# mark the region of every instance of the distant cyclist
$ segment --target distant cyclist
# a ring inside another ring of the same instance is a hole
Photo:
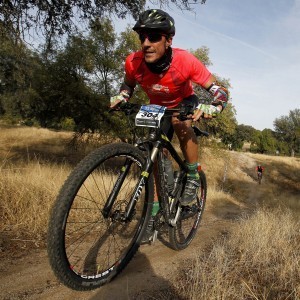
[[[264,169],[264,167],[260,165],[257,165],[256,169],[258,182],[261,183],[262,176]]]

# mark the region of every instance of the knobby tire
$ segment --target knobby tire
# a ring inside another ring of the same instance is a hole
[[[153,201],[153,178],[151,174],[138,199],[133,217],[126,222],[117,217],[123,213],[140,176],[145,159],[143,152],[131,145],[123,143],[105,145],[96,150],[83,159],[71,173],[61,189],[53,207],[50,217],[48,229],[47,244],[48,255],[50,264],[57,278],[68,287],[75,290],[89,290],[97,288],[110,281],[122,271],[130,261],[139,248],[141,238],[150,218]],[[133,162],[114,203],[108,218],[103,217],[102,210],[107,198],[113,188],[126,159]]]

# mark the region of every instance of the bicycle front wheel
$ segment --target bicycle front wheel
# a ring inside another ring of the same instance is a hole
[[[182,250],[186,248],[190,244],[194,237],[200,224],[201,219],[204,211],[206,201],[207,191],[207,186],[206,177],[203,171],[199,171],[200,179],[200,186],[197,197],[196,201],[192,206],[183,207],[179,219],[174,227],[170,226],[169,229],[169,235],[170,243],[171,247],[175,250]]]
[[[84,158],[70,175],[61,189],[52,211],[49,222],[47,247],[50,264],[55,274],[62,283],[75,290],[90,290],[98,287],[108,282],[124,269],[139,248],[140,239],[149,219],[153,197],[153,176],[149,177],[144,189],[135,194],[136,204],[130,219],[124,217],[129,201],[135,190],[141,174],[144,161],[143,153],[132,145],[120,143],[103,146]],[[114,196],[109,213],[105,214],[103,208],[107,206],[107,201],[113,190]],[[123,170],[127,169],[121,187],[116,188]]]

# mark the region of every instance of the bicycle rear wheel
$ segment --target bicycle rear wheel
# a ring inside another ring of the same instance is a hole
[[[112,144],[101,147],[83,159],[70,175],[61,190],[54,205],[49,222],[47,247],[50,264],[55,274],[62,283],[75,290],[90,290],[98,287],[108,282],[124,269],[138,249],[142,234],[149,220],[153,198],[153,178],[151,174],[144,189],[139,192],[133,215],[129,221],[122,218],[129,201],[133,194],[141,173],[144,160],[143,153],[132,145],[124,144]],[[112,190],[116,190],[116,182],[127,164],[128,172],[107,217],[103,214],[103,209]]]
[[[175,226],[173,227],[169,226],[169,234],[170,244],[173,249],[178,250],[182,250],[186,248],[190,244],[194,237],[200,224],[201,219],[204,211],[206,201],[207,191],[207,187],[206,178],[204,172],[200,171],[199,173],[200,177],[200,186],[197,197],[196,203],[190,206],[184,207],[182,209],[181,214]]]

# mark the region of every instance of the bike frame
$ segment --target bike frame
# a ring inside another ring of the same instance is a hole
[[[166,148],[179,166],[181,171],[186,173],[188,170],[186,165],[179,155],[166,135],[160,127],[154,129],[150,134],[148,140],[138,141],[134,145],[148,153],[144,166],[142,166],[142,171],[132,196],[127,206],[124,214],[120,217],[123,222],[130,221],[134,214],[134,209],[143,189],[146,185],[149,177],[153,170],[154,162],[157,161],[158,165],[163,164],[162,156],[163,148]],[[121,170],[114,187],[111,192],[103,209],[102,213],[105,218],[109,218],[111,209],[120,190],[131,165],[131,161],[127,159]],[[176,210],[175,218],[171,219],[170,217],[173,205],[168,202],[170,196],[171,198],[171,203],[174,203],[174,197],[167,192],[166,189],[162,189],[162,193],[160,203],[163,208],[165,220],[171,225],[175,226],[177,218],[180,212],[180,207]],[[180,110],[176,109],[168,109],[169,115],[165,115],[164,118],[173,116],[173,113],[179,113],[179,119],[183,120],[187,120],[187,115],[192,114],[191,107],[185,107],[183,110],[183,116],[180,115]],[[192,126],[197,137],[201,135],[207,136],[210,135],[206,132],[201,130],[195,126]],[[130,106],[124,109],[125,115],[130,115],[132,112]],[[156,184],[161,184],[165,178],[160,178],[164,175],[158,172],[159,182]]]
[[[158,161],[159,153],[163,153],[163,148],[166,148],[177,163],[184,172],[187,172],[188,170],[184,162],[179,155],[164,132],[160,129],[157,129],[154,136],[152,135],[150,139],[136,143],[135,146],[140,148],[141,146],[147,150],[148,154],[144,166],[133,194],[126,208],[125,213],[123,216],[123,221],[130,221],[134,213],[134,209],[138,199],[148,181],[149,176],[153,171],[153,167],[156,160]],[[119,176],[111,193],[109,196],[107,201],[102,212],[104,217],[108,217],[111,209],[116,198],[121,188],[125,178],[131,165],[130,161],[126,159],[126,161],[120,172]],[[169,204],[165,209],[165,218],[170,224],[174,224],[174,220],[170,220],[171,208]],[[169,202],[162,200],[170,197],[166,192],[165,195],[161,195],[162,201],[164,204]],[[162,182],[161,177],[159,182]],[[158,176],[162,176],[159,173]]]

